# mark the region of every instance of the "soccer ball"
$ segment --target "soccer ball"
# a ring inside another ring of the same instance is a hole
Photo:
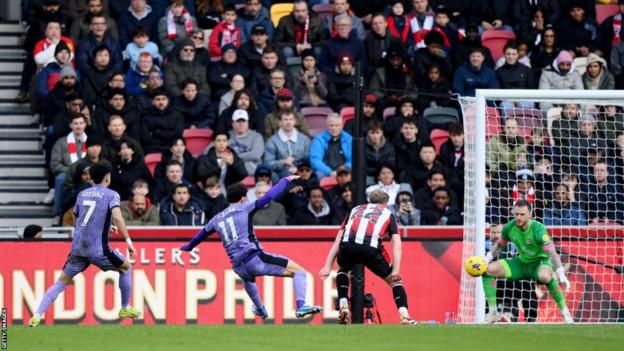
[[[487,264],[484,258],[479,256],[469,256],[464,263],[464,268],[469,275],[473,277],[478,277],[484,275],[487,270]]]

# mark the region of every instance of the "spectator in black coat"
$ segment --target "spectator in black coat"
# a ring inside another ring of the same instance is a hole
[[[562,49],[575,52],[577,57],[587,57],[590,53],[599,51],[601,46],[599,26],[594,18],[587,16],[580,1],[573,1],[570,6],[569,12],[569,16],[564,16],[561,22],[560,29],[560,33],[563,33],[560,41]]]
[[[184,184],[176,184],[170,196],[160,203],[160,211],[161,225],[166,226],[199,226],[204,224],[205,220],[205,215],[200,203],[191,198],[190,187]]]
[[[288,190],[279,200],[284,206],[288,214],[291,216],[298,210],[305,207],[308,203],[308,196],[310,190],[319,186],[319,180],[313,171],[309,160],[306,159],[301,161],[297,165],[297,169],[296,173],[300,178],[294,180],[289,183]]]
[[[416,50],[414,57],[414,76],[416,81],[422,81],[427,75],[427,68],[435,64],[439,67],[441,73],[445,78],[449,80],[452,78],[453,70],[450,53],[443,50],[444,38],[438,31],[432,30],[425,37],[425,41],[426,47]]]
[[[436,207],[424,209],[422,212],[421,225],[459,225],[463,224],[463,220],[457,207],[452,203],[448,189],[444,187],[436,189],[433,194],[433,200]]]
[[[492,57],[490,50],[482,45],[478,25],[470,23],[465,27],[466,38],[458,44],[452,51],[452,57],[453,65],[455,70],[466,62],[467,62],[471,51],[475,48],[480,48],[485,56],[484,64],[492,69],[496,65]]]
[[[356,62],[360,62],[365,66],[366,64],[363,45],[361,40],[357,38],[357,33],[351,30],[352,28],[351,18],[348,15],[344,14],[335,17],[335,22],[337,35],[326,41],[325,45],[319,58],[319,69],[324,73],[329,74],[334,71],[336,64],[345,53],[349,53]]]
[[[270,45],[265,27],[258,24],[253,27],[251,33],[251,39],[241,45],[238,50],[238,54],[241,61],[249,71],[253,71],[254,68],[261,66],[261,59],[263,50]]]
[[[208,177],[215,175],[219,176],[222,189],[232,184],[242,181],[247,175],[244,163],[238,156],[229,146],[229,134],[226,132],[220,132],[218,131],[213,134],[213,143],[209,146],[207,151],[197,159],[195,176],[198,180],[202,181]]]
[[[417,88],[411,75],[410,74],[409,61],[401,44],[397,43],[393,43],[387,50],[385,62],[383,66],[376,69],[371,78],[369,85],[370,91],[379,99],[383,99],[383,107],[396,106],[401,99],[408,98],[415,99],[417,96]]]
[[[556,40],[557,33],[553,27],[546,27],[540,35],[540,43],[536,46],[534,48],[531,54],[531,67],[534,73],[535,78],[539,78],[543,69],[548,67],[552,64],[559,54],[561,50]]]
[[[111,12],[114,18],[119,18],[118,24],[119,30],[119,40],[124,49],[132,40],[132,33],[134,29],[140,25],[150,29],[150,38],[158,39],[158,23],[160,19],[160,16],[152,11],[152,7],[146,4],[146,0],[131,1],[128,7],[128,1],[122,0],[115,0],[110,3],[115,5],[110,10],[117,9]],[[123,9],[120,17],[115,17],[114,14],[121,9]],[[126,2],[125,7],[116,7],[124,1]]]
[[[417,101],[417,107],[419,111],[424,111],[426,108],[435,106],[448,107],[452,105],[452,102],[450,98],[452,93],[450,80],[443,76],[442,71],[438,65],[434,64],[427,68],[427,75],[422,79],[418,79],[418,87],[419,93]]]
[[[324,191],[322,187],[318,186],[308,190],[308,202],[306,206],[297,210],[292,217],[288,220],[288,224],[293,225],[330,225],[334,224],[334,217],[331,209],[324,197]]]
[[[182,115],[175,111],[170,105],[170,100],[169,95],[164,89],[160,89],[153,97],[153,107],[142,117],[142,126],[141,141],[145,148],[146,153],[165,151],[168,147],[171,139],[182,136],[184,125],[184,121]]]
[[[222,191],[218,176],[210,176],[203,183],[197,184],[193,188],[193,197],[197,199],[203,208],[205,214],[206,220],[209,220],[217,214],[229,206],[228,202]]]
[[[268,46],[263,50],[259,66],[254,67],[251,76],[251,83],[249,86],[254,93],[259,94],[267,88],[271,86],[270,77],[271,73],[274,69],[279,68],[287,74],[286,82],[288,82],[287,87],[291,87],[290,83],[293,80],[289,77],[288,68],[279,65],[279,57],[277,52],[273,47]]]
[[[151,175],[142,157],[135,154],[136,145],[130,140],[123,140],[119,146],[117,157],[113,163],[113,168],[111,182],[111,188],[119,193],[121,200],[128,200],[132,195],[132,187],[135,181],[141,179],[151,183]]]
[[[539,11],[542,13],[543,23],[546,24],[558,24],[561,17],[561,12],[559,0],[541,0],[537,1],[533,0],[515,0],[513,6],[512,15],[514,23],[514,30],[522,39],[527,40],[528,33],[530,33],[535,21],[535,13]]]
[[[429,130],[427,122],[424,118],[418,118],[418,112],[415,108],[413,100],[406,98],[399,102],[395,115],[388,118],[383,124],[384,134],[388,140],[395,140],[399,136],[402,123],[405,119],[412,119],[416,120],[418,131],[419,140],[422,142],[429,140]]]
[[[173,104],[173,108],[183,116],[185,129],[192,128],[213,128],[215,120],[214,114],[210,102],[209,98],[198,91],[198,84],[196,80],[192,79],[187,79],[182,82],[182,94],[174,98]]]
[[[76,65],[82,74],[86,74],[95,67],[93,59],[96,49],[102,45],[106,46],[110,51],[110,66],[116,70],[122,69],[122,51],[119,42],[107,32],[106,24],[106,20],[104,16],[100,14],[91,16],[90,31],[78,44],[76,50]]]
[[[367,135],[365,148],[366,166],[366,171],[367,177],[371,177],[371,182],[366,183],[372,183],[372,179],[376,176],[378,169],[385,164],[395,165],[396,162],[394,146],[384,137],[382,126],[378,121],[370,121],[367,126]]]
[[[111,64],[111,53],[109,48],[104,45],[101,45],[95,50],[93,59],[94,65],[94,69],[84,73],[81,77],[82,92],[87,104],[93,107],[96,104],[98,96],[101,96],[107,90],[109,79],[116,70]]]
[[[111,163],[114,161],[121,142],[125,140],[130,140],[134,146],[134,153],[135,157],[143,157],[144,153],[138,138],[131,137],[127,132],[127,128],[123,116],[116,114],[109,115],[106,137],[102,145],[102,158],[109,160]]]
[[[208,80],[212,92],[211,99],[214,102],[219,100],[223,94],[227,93],[231,88],[230,83],[235,74],[241,74],[247,83],[250,78],[250,73],[243,63],[238,57],[234,45],[229,44],[222,47],[222,57],[220,61],[211,64],[208,73]]]
[[[92,127],[94,132],[99,135],[106,136],[110,117],[114,115],[118,115],[122,117],[126,126],[126,133],[131,137],[138,140],[141,138],[141,124],[139,114],[134,105],[128,102],[128,98],[122,89],[108,89],[107,93],[108,99],[108,103],[104,106],[97,108],[92,122]]]
[[[244,89],[237,91],[234,96],[231,106],[220,114],[215,123],[214,130],[218,132],[228,132],[232,129],[233,115],[235,111],[240,109],[246,111],[249,119],[249,128],[259,132],[264,131],[264,117],[259,114],[255,100],[251,91],[245,88]]]
[[[170,160],[166,167],[165,173],[165,177],[155,177],[154,188],[149,192],[154,202],[159,203],[172,193],[174,187],[178,184],[189,184],[183,182],[183,169],[181,164],[176,160]]]
[[[351,182],[344,183],[338,187],[339,196],[330,204],[332,209],[334,218],[333,221],[334,224],[340,224],[344,222],[349,215],[351,211],[355,206],[353,199],[353,186]]]
[[[371,21],[371,30],[367,35],[364,41],[364,49],[366,61],[371,71],[383,65],[386,52],[391,44],[395,42],[401,44],[401,40],[393,36],[388,29],[388,24],[383,14],[378,12],[377,14],[373,15]]]
[[[397,179],[404,179],[406,171],[414,167],[420,163],[419,155],[420,148],[423,142],[419,138],[419,130],[415,119],[405,118],[401,124],[400,134],[394,139],[394,145],[396,156],[396,167]]]
[[[441,162],[447,170],[448,186],[455,194],[464,194],[464,136],[463,125],[459,122],[450,125],[449,129],[450,137],[448,141],[443,144],[441,148],[439,158]],[[463,209],[463,196],[458,198],[458,208]]]
[[[624,2],[619,0],[618,0],[619,8],[619,12],[614,15],[609,17],[601,23],[600,27],[601,41],[601,50],[603,51],[605,60],[611,56],[611,48],[617,44],[620,41],[622,32],[621,29],[621,19],[624,14]]]
[[[179,162],[182,168],[183,172],[182,180],[186,183],[191,183],[194,178],[193,174],[194,174],[196,160],[195,159],[186,148],[186,143],[184,139],[179,137],[173,139],[168,150],[162,152],[162,159],[156,166],[154,173],[154,178],[164,178],[166,175],[166,167],[170,162],[171,160],[175,160]]]
[[[413,189],[419,189],[424,186],[425,186],[429,172],[435,168],[446,172],[446,170],[442,163],[437,159],[435,147],[431,142],[426,142],[421,145],[419,156],[420,162],[414,167],[405,171],[405,178],[401,181],[406,181],[410,183]]]
[[[81,88],[78,83],[76,71],[71,66],[65,66],[61,70],[59,79],[53,89],[45,98],[42,103],[43,109],[42,108],[43,124],[45,126],[49,126],[53,124],[54,118],[57,115],[65,109],[65,101],[68,96],[78,94]]]
[[[362,137],[366,137],[366,126],[370,121],[375,120],[383,124],[383,117],[381,111],[381,107],[377,107],[377,97],[372,94],[367,94],[364,99],[363,103],[362,116],[363,120],[362,129]],[[352,136],[354,136],[354,132],[355,118],[352,118],[345,122],[343,130],[350,134]]]
[[[512,12],[513,0],[498,0],[494,1],[486,0],[472,0],[472,7],[468,16],[468,20],[473,23],[479,23],[480,27],[483,31],[496,30],[514,30],[511,26],[512,22]]]
[[[340,57],[336,70],[332,72],[328,75],[328,88],[327,101],[332,109],[335,111],[339,111],[343,108],[349,106],[354,106],[355,73],[353,67],[353,58],[350,54],[346,54]]]
[[[560,2],[561,14],[562,12],[561,18],[565,17],[565,14],[569,12],[573,6],[578,6],[583,9],[588,18],[596,19],[596,8],[597,0],[559,0]]]
[[[518,61],[518,46],[512,42],[508,42],[504,48],[504,53],[505,63],[495,71],[500,88],[505,89],[535,89],[537,85],[532,70],[528,67]],[[511,101],[503,101],[499,106],[503,113],[503,115],[506,115],[508,109],[512,109],[516,107],[529,109],[533,107],[533,102],[529,101],[522,101],[515,103]]]

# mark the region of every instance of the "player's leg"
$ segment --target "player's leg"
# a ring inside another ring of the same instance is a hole
[[[89,262],[85,259],[81,257],[69,255],[63,268],[63,270],[59,278],[52,286],[48,288],[33,317],[30,319],[29,324],[32,327],[37,327],[40,323],[42,316],[58,296],[58,295],[64,291],[67,285],[71,283],[75,275],[83,271],[89,266]]]
[[[121,294],[121,301],[122,307],[119,312],[119,318],[132,318],[134,319],[142,317],[142,312],[137,310],[130,305],[130,300],[132,288],[132,265],[123,255],[114,250],[112,250],[101,257],[91,258],[91,262],[96,265],[101,269],[105,271],[112,270],[119,272],[119,287]]]
[[[253,313],[258,316],[264,320],[269,317],[259,293],[257,286],[255,282],[255,275],[249,271],[253,271],[254,267],[260,263],[253,261],[258,260],[257,256],[247,262],[243,262],[232,268],[243,281],[245,290],[252,301],[254,305],[252,308]]]
[[[559,308],[565,323],[573,323],[573,319],[568,309],[565,299],[557,281],[554,277],[553,271],[550,264],[543,264],[539,266],[537,274],[537,280],[540,284],[544,284],[557,304]]]
[[[495,323],[499,321],[502,315],[497,309],[497,291],[496,278],[503,278],[513,280],[526,279],[527,275],[523,268],[523,263],[516,257],[510,259],[504,259],[492,262],[488,266],[486,273],[483,277],[483,287],[487,302],[489,311],[484,321],[486,323]]]

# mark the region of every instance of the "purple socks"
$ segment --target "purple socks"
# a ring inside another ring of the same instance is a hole
[[[57,280],[46,292],[43,299],[40,304],[36,312],[40,316],[44,314],[60,293],[64,291],[66,287],[64,283],[59,280]]]
[[[304,271],[294,272],[294,285],[296,304],[298,310],[305,304],[306,288],[306,274]]]
[[[264,307],[262,299],[260,298],[258,290],[256,285],[255,282],[244,280],[244,286],[245,290],[258,310],[264,310]]]
[[[132,271],[130,267],[126,272],[120,273],[119,282],[119,287],[121,292],[121,296],[122,308],[126,308],[129,304],[132,285],[132,278],[131,280]]]

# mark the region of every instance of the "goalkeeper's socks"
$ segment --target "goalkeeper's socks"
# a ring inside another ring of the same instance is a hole
[[[66,286],[61,280],[57,280],[46,292],[36,312],[35,316],[41,316],[50,306],[61,292],[65,290]]]
[[[496,297],[497,293],[496,278],[487,274],[485,274],[482,279],[483,283],[484,294],[485,294],[487,300],[489,311],[496,311],[497,307],[497,302]]]
[[[565,299],[557,281],[553,278],[551,278],[551,279],[546,285],[548,290],[553,298],[557,304],[560,310],[563,311],[564,309],[567,310],[567,307]]]

